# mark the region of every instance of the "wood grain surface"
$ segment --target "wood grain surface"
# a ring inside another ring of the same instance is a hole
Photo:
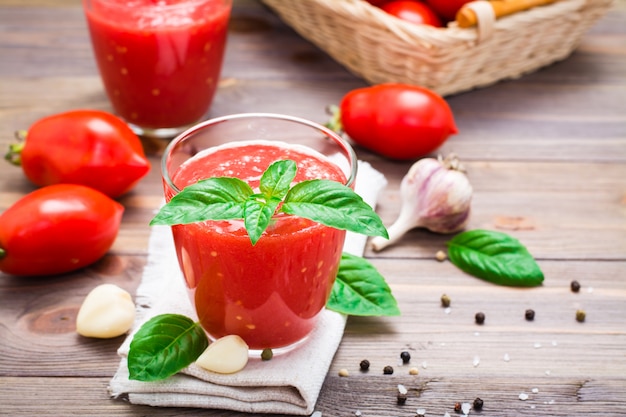
[[[526,245],[546,274],[543,287],[527,289],[500,287],[466,275],[448,262],[437,262],[435,255],[450,237],[418,229],[409,232],[397,244],[377,254],[368,249],[364,255],[385,275],[397,298],[403,315],[395,318],[349,318],[343,340],[331,366],[316,408],[326,416],[415,416],[419,408],[429,416],[455,415],[454,403],[484,399],[484,409],[471,415],[496,416],[626,416],[626,1],[618,0],[612,10],[588,32],[570,58],[519,79],[447,98],[461,132],[447,141],[438,153],[456,153],[464,161],[474,190],[470,227],[508,232]],[[107,385],[119,362],[116,351],[123,339],[93,340],[75,334],[75,316],[86,294],[99,283],[113,283],[135,293],[148,255],[149,221],[161,199],[159,159],[166,142],[144,139],[144,145],[154,168],[133,191],[118,200],[127,207],[118,239],[105,257],[88,268],[62,276],[27,279],[0,274],[0,416],[235,416],[229,411],[137,406],[108,398]],[[5,152],[17,129],[25,129],[42,116],[76,108],[111,109],[96,69],[79,0],[0,0],[0,151]],[[337,103],[348,90],[366,85],[297,34],[257,0],[235,0],[221,82],[210,116],[251,111],[286,113],[320,122],[327,121],[326,105]],[[398,185],[412,163],[390,161],[357,147],[358,156],[386,175],[388,182],[377,209],[386,224],[391,224],[400,210]],[[16,166],[0,163],[0,212],[34,188]],[[397,384],[404,384],[410,391],[405,405],[396,404]],[[398,355],[405,350],[411,352],[411,363],[402,366]],[[445,292],[452,300],[450,310],[442,308],[439,299]],[[358,369],[360,360],[369,359],[372,368],[365,374]],[[574,320],[578,308],[588,313],[584,324]],[[474,314],[485,312],[485,324],[475,325]],[[569,290],[572,279],[582,284],[579,294]],[[534,321],[524,320],[525,309],[535,309]],[[394,375],[382,375],[386,364],[395,367]],[[348,369],[349,377],[338,377],[339,369]],[[409,375],[411,366],[419,369],[419,375]]]

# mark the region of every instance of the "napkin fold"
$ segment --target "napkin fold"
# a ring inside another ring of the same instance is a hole
[[[159,314],[174,313],[183,314],[197,321],[196,314],[190,302],[177,261],[170,227],[155,226],[150,237],[148,261],[136,294],[137,315],[133,328],[118,350],[121,360],[117,371],[109,385],[110,396],[125,399],[134,404],[169,407],[191,407],[233,410],[238,412],[308,415],[313,412],[321,388],[333,358],[342,338],[346,321],[345,316],[329,310],[323,311],[313,332],[300,346],[288,352],[275,356],[271,361],[263,361],[259,358],[251,358],[244,370],[234,374],[226,375],[209,372],[193,364],[166,380],[151,382],[130,380],[127,364],[128,350],[134,334],[147,320]],[[374,208],[380,191],[387,183],[385,177],[366,162],[359,161],[355,191]],[[347,232],[344,251],[359,256],[363,254],[367,240],[366,236]]]

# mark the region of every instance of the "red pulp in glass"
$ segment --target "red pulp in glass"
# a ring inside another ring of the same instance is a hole
[[[317,315],[324,307],[333,285],[341,256],[346,231],[327,227],[309,220],[289,215],[279,214],[253,247],[241,221],[208,221],[172,227],[179,262],[202,326],[214,338],[232,334],[240,335],[252,349],[277,348],[287,346],[299,341],[309,334],[315,325]],[[275,160],[290,159],[297,163],[298,171],[294,183],[309,179],[329,179],[345,183],[345,176],[337,166],[319,156],[290,147],[261,142],[250,142],[240,146],[229,146],[198,155],[188,161],[172,176],[174,184],[180,189],[201,179],[217,176],[237,177],[249,183],[253,189],[257,189],[262,172]],[[167,199],[173,196],[170,190]]]
[[[144,128],[175,128],[191,124],[201,119],[208,111],[218,84],[225,46],[230,8],[230,2],[211,0],[85,0],[85,10],[96,60],[108,95],[116,112],[128,122]]]

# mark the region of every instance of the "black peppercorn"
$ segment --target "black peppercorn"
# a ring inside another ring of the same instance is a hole
[[[530,321],[534,320],[535,315],[535,311],[531,309],[527,309],[525,312],[525,316],[526,320]]]
[[[388,375],[393,374],[394,370],[393,371],[393,367],[388,365],[389,366],[385,366],[383,370],[383,373]]]
[[[400,405],[404,405],[406,402],[407,398],[407,394],[405,393],[399,392],[397,396],[397,403]]]
[[[401,351],[400,357],[404,365],[410,362],[411,356],[409,352],[407,351],[403,351],[402,353]]]
[[[370,362],[366,359],[365,359],[360,362],[360,367],[361,371],[368,371],[370,366]]]
[[[261,353],[261,358],[263,361],[267,361],[272,359],[273,357],[273,353],[272,349],[268,348],[264,349],[263,349]]]
[[[442,307],[446,307],[446,308],[450,306],[451,300],[449,296],[445,294],[444,293],[441,297],[441,303]]]
[[[477,312],[475,316],[475,322],[480,325],[484,324],[485,318],[485,314],[481,312]]]
[[[477,397],[474,401],[473,404],[473,405],[474,410],[478,410],[476,411],[482,410],[483,406],[484,403],[482,399]]]
[[[460,402],[456,402],[454,405],[454,411],[457,412],[461,412],[462,410],[462,404]]]
[[[579,282],[575,280],[573,280],[570,285],[571,291],[574,292],[579,292],[580,288],[581,287]]]

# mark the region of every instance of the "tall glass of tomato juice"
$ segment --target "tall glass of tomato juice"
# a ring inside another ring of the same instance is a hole
[[[254,247],[240,220],[226,221],[209,221],[171,226],[178,259],[190,297],[203,327],[212,339],[233,334],[241,336],[252,350],[273,349],[277,352],[289,350],[304,341],[313,329],[329,297],[338,269],[346,231],[331,228],[296,216],[277,214]],[[298,168],[294,183],[309,179],[332,179],[353,187],[356,174],[357,161],[353,150],[345,140],[325,127],[303,119],[282,115],[253,113],[227,116],[203,122],[178,136],[166,148],[161,165],[166,202],[186,186],[204,178],[217,176],[238,177],[257,189],[262,172],[275,160],[294,159]]]
[[[204,118],[208,112],[217,88],[225,49],[232,0],[82,0],[88,25],[95,57],[106,92],[115,111],[139,134],[170,139]]]

